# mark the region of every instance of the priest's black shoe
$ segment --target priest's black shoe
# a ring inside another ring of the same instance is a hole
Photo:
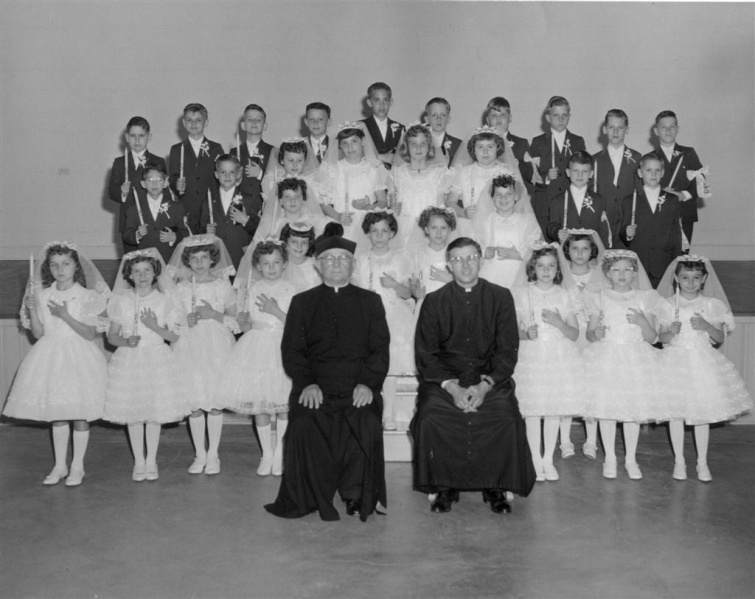
[[[345,502],[347,515],[351,516],[358,515],[361,509],[361,501],[352,499],[346,499]]]
[[[497,489],[485,489],[482,493],[483,501],[490,504],[491,510],[495,513],[511,513],[511,506],[505,497],[505,492]]]
[[[452,504],[459,501],[459,491],[455,489],[449,489],[439,492],[436,499],[431,503],[431,511],[437,513],[446,513],[452,510]]]

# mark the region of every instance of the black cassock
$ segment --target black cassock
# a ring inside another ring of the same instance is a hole
[[[389,367],[389,333],[382,301],[377,294],[351,285],[337,289],[322,285],[293,297],[288,313],[282,341],[283,366],[293,382],[290,398],[289,424],[285,437],[283,478],[276,501],[264,507],[273,515],[289,518],[300,517],[317,510],[323,520],[339,520],[339,515],[332,502],[337,490],[342,498],[362,501],[361,516],[373,513],[378,502],[387,506],[384,466],[381,389]],[[302,389],[313,383],[319,384],[325,399],[319,409],[311,409],[298,404]],[[360,408],[353,407],[353,390],[358,383],[373,390],[373,403]]]
[[[448,488],[464,490],[505,489],[526,497],[535,483],[535,472],[527,443],[525,426],[519,410],[512,377],[518,356],[519,336],[514,303],[509,291],[480,278],[469,291],[453,282],[428,295],[423,302],[415,337],[416,361],[420,381],[417,412],[410,426],[414,441],[414,486],[416,490],[429,493]],[[465,413],[455,406],[451,394],[440,387],[442,382],[456,378],[464,388],[479,383],[482,375],[490,376],[495,383],[476,412]]]

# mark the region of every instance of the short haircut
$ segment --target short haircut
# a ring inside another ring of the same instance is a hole
[[[167,178],[168,174],[164,163],[153,161],[148,161],[145,165],[142,174],[142,179],[145,181],[149,172],[154,171],[158,172]]]
[[[79,257],[77,250],[70,245],[65,243],[61,244],[55,244],[47,247],[44,260],[41,265],[40,269],[43,287],[49,287],[56,281],[50,270],[50,257],[57,255],[70,255],[75,264],[74,281],[83,287],[86,287],[86,278]]]
[[[515,191],[517,190],[516,179],[511,175],[506,174],[502,174],[493,178],[490,185],[489,194],[491,197],[495,194],[495,189],[499,187],[506,188],[510,188]]]
[[[398,224],[396,218],[391,212],[379,210],[370,211],[365,214],[361,227],[365,234],[368,234],[372,225],[384,221],[388,224],[389,228],[395,235],[398,231]]]
[[[409,145],[409,140],[416,137],[424,136],[428,144],[428,148],[427,159],[432,159],[435,155],[435,147],[430,130],[425,126],[417,124],[409,127],[406,132],[398,149],[399,156],[408,162],[410,160]]]
[[[213,242],[208,244],[190,246],[188,245],[184,247],[181,257],[181,261],[184,266],[188,268],[190,267],[189,260],[191,255],[205,251],[209,253],[212,268],[218,264],[220,257],[220,251]]]
[[[509,101],[503,97],[498,96],[491,99],[488,103],[486,107],[486,118],[490,111],[494,109],[499,111],[505,109],[509,111],[511,110],[511,107]]]
[[[642,168],[648,161],[653,160],[660,162],[663,167],[663,161],[657,154],[653,152],[649,152],[642,156],[640,160],[640,168]]]
[[[247,112],[252,110],[257,111],[263,114],[264,119],[266,120],[266,113],[264,109],[260,106],[257,104],[252,103],[246,106],[243,112],[245,114]]]
[[[476,249],[478,255],[482,256],[482,252],[481,247],[478,242],[468,237],[459,237],[454,240],[447,246],[446,253],[446,261],[450,261],[451,253],[454,249],[472,246]]]
[[[286,152],[303,154],[306,161],[308,152],[306,140],[299,140],[297,141],[283,141],[280,145],[278,155],[278,163],[283,166],[283,161]]]
[[[266,255],[270,255],[277,251],[279,252],[284,262],[288,262],[288,256],[285,244],[271,240],[266,240],[258,243],[254,248],[252,254],[252,266],[258,266],[261,256]]]
[[[126,132],[128,133],[132,127],[140,127],[144,129],[148,134],[150,131],[150,125],[146,118],[139,116],[135,116],[130,118],[126,126]]]
[[[356,136],[363,140],[365,136],[364,132],[361,128],[357,127],[347,128],[338,131],[336,138],[338,145],[344,140],[349,138],[353,136]]]
[[[221,154],[216,160],[215,165],[216,170],[220,164],[220,163],[225,162],[232,162],[237,168],[240,167],[240,163],[236,155],[231,153]]]
[[[569,159],[568,164],[570,166],[573,164],[589,165],[591,169],[593,166],[593,160],[590,154],[583,150],[579,150],[572,153]]]
[[[314,253],[314,246],[315,236],[314,227],[310,227],[305,230],[300,230],[293,228],[287,222],[283,227],[280,233],[279,238],[284,244],[288,243],[289,239],[293,237],[307,239],[308,241],[308,249],[305,256],[312,256]]]
[[[202,104],[198,103],[188,103],[184,108],[183,113],[185,118],[189,113],[200,113],[206,119],[208,119],[208,111]]]
[[[123,278],[133,287],[135,287],[131,274],[133,266],[142,262],[148,262],[153,268],[154,274],[154,278],[151,285],[154,285],[161,273],[161,269],[162,269],[160,260],[150,255],[141,254],[126,260],[123,266]]]
[[[469,140],[467,144],[467,150],[470,157],[475,161],[477,160],[475,156],[475,146],[478,141],[487,141],[491,140],[495,141],[497,149],[496,156],[499,157],[505,153],[505,143],[502,137],[495,133],[487,131],[479,133],[475,133]]]
[[[598,256],[598,248],[592,236],[592,235],[584,233],[570,233],[563,243],[562,248],[565,256],[567,260],[571,261],[569,254],[571,243],[585,240],[589,241],[591,247],[590,260],[595,260]]]
[[[307,184],[305,180],[295,177],[286,177],[279,182],[278,185],[277,195],[279,200],[283,198],[283,193],[287,190],[293,190],[291,191],[300,190],[301,192],[303,201],[307,201]]]
[[[429,107],[433,104],[440,104],[444,105],[449,113],[450,114],[451,109],[451,105],[445,98],[441,97],[434,97],[426,103],[425,108],[425,113],[428,113]]]
[[[306,106],[305,111],[306,116],[310,110],[322,110],[326,112],[328,119],[332,118],[331,117],[331,108],[326,104],[322,102],[312,102]]]
[[[616,109],[610,109],[606,114],[604,121],[604,125],[608,125],[608,119],[612,117],[616,118],[620,118],[624,120],[625,126],[629,127],[629,121],[628,116],[624,110],[614,108]]]
[[[570,109],[570,105],[567,99],[561,96],[552,96],[549,100],[547,104],[547,109],[549,110],[554,107],[559,106],[565,106]]]
[[[687,260],[683,261],[678,261],[675,270],[675,275],[679,275],[683,271],[687,271],[700,272],[705,277],[707,277],[708,273],[706,265],[704,260],[694,261]],[[678,284],[675,278],[673,281],[673,289],[676,291]],[[704,290],[705,281],[703,281],[701,287],[701,291]]]
[[[387,84],[383,82],[375,82],[368,87],[367,93],[368,97],[372,96],[374,92],[381,90],[387,92],[388,96],[392,98],[392,91],[391,87]]]
[[[326,224],[321,235],[317,238],[338,237],[343,237],[344,232],[344,228],[341,224],[337,222],[331,221]]]
[[[429,226],[431,219],[435,217],[442,218],[446,223],[451,231],[456,230],[456,216],[453,210],[443,208],[436,206],[430,206],[422,211],[418,220],[418,226],[423,230]]]
[[[555,259],[557,270],[554,280],[555,284],[560,285],[563,280],[563,274],[561,271],[557,249],[551,246],[545,246],[545,247],[534,250],[526,265],[526,274],[529,282],[536,281],[536,264],[538,259],[547,256],[551,256]]]
[[[674,118],[678,124],[678,119],[676,113],[670,110],[664,110],[657,115],[655,119],[655,123],[657,126],[661,119],[668,118]]]

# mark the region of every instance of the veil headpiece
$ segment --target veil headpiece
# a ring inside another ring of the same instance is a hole
[[[218,278],[230,278],[236,272],[229,254],[222,240],[216,236],[211,234],[203,234],[185,237],[176,247],[167,266],[168,271],[173,278],[177,281],[191,280],[192,270],[183,263],[183,252],[187,248],[212,245],[218,250],[219,254],[218,262],[211,269],[212,275]]]
[[[704,284],[704,289],[701,289],[701,295],[715,298],[723,302],[728,311],[732,311],[729,302],[723,287],[713,267],[711,262],[707,257],[693,254],[681,255],[674,259],[668,267],[660,281],[657,290],[662,297],[668,298],[674,295],[677,285],[675,279],[676,273],[676,269],[679,264],[704,264],[707,275]]]

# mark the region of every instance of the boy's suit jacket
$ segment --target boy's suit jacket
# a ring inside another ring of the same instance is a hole
[[[125,201],[121,201],[121,186],[125,180],[124,175],[124,160],[123,155],[115,158],[111,169],[108,190],[108,197],[113,201],[119,204],[119,226],[118,231],[122,238],[126,225],[126,214],[128,205],[133,203],[133,195],[131,191]],[[141,190],[140,184],[143,174],[143,168],[141,164],[135,165],[132,153],[130,150],[127,154],[128,158],[128,178],[132,187]],[[165,169],[165,159],[146,150],[144,154],[145,164],[148,162],[156,163]],[[132,246],[124,245],[124,252],[128,252],[137,249],[136,246]]]
[[[136,234],[140,225],[139,214],[135,203],[131,202],[127,209],[126,228],[123,234],[124,242],[142,249],[153,247],[157,249],[166,263],[169,261],[176,246],[183,238],[189,234],[184,221],[186,214],[182,205],[178,202],[171,201],[170,190],[164,189],[161,207],[156,219],[152,217],[145,191],[141,188],[138,192],[139,204],[144,223],[147,227],[147,234],[139,239],[137,244]],[[160,232],[167,228],[176,232],[176,240],[174,244],[170,245],[159,240]]]
[[[669,264],[682,253],[682,244],[680,222],[680,203],[675,195],[661,191],[660,197],[664,199],[663,203],[659,203],[653,214],[642,186],[637,193],[635,222],[637,229],[635,237],[630,241],[626,235],[626,228],[631,224],[633,196],[629,195],[622,200],[621,205],[620,236],[623,242],[630,250],[635,251],[646,270],[655,289]]]
[[[664,175],[661,181],[662,190],[670,187],[675,191],[688,191],[693,198],[681,203],[680,207],[682,220],[686,222],[694,222],[698,221],[697,192],[696,180],[688,181],[687,171],[695,171],[701,169],[702,165],[696,152],[693,148],[675,144],[671,162],[667,158],[660,146],[656,148],[655,152],[664,165]],[[678,165],[678,172],[673,177]]]
[[[570,157],[574,152],[585,149],[585,143],[583,138],[567,130],[564,145],[559,151],[556,146],[555,166],[559,171],[559,175],[556,179],[545,184],[552,161],[554,141],[550,129],[547,132],[534,138],[529,148],[530,157],[540,159],[538,170],[543,183],[535,185],[535,193],[549,199],[556,195],[561,194],[569,187],[570,182],[566,174]]]
[[[242,178],[239,184],[242,193],[255,196],[261,199],[261,181],[271,161],[276,162],[278,158],[276,149],[274,156],[273,154],[274,146],[261,140],[257,144],[257,155],[251,157],[246,143],[241,143],[241,156]],[[250,160],[260,166],[262,173],[259,178],[247,177],[245,170],[245,166],[249,166]],[[238,151],[235,146],[231,152],[234,156],[238,156]]]
[[[208,188],[215,184],[215,160],[224,153],[221,145],[206,138],[207,150],[200,150],[199,156],[195,155],[193,148],[188,139],[171,147],[169,159],[169,177],[171,188],[186,212],[190,229],[195,233],[199,231],[199,221],[202,201],[206,201]],[[176,187],[176,183],[180,175],[180,159],[181,147],[184,147],[184,176],[186,180],[186,189],[184,195],[179,195]]]
[[[462,140],[454,137],[445,132],[440,149],[436,147],[436,153],[439,149],[447,159],[446,163],[449,168],[453,160],[462,143]]]
[[[374,116],[362,120],[365,125],[375,145],[378,154],[383,154],[395,152],[399,143],[400,139],[405,127],[401,124],[388,118],[386,136],[384,141],[382,137]]]
[[[549,209],[549,220],[547,228],[547,234],[548,240],[558,242],[558,231],[563,229],[564,194],[568,194],[567,221],[567,229],[578,228],[595,230],[599,235],[606,249],[612,247],[613,231],[609,225],[606,213],[606,204],[602,196],[594,193],[588,188],[585,197],[585,205],[582,206],[581,213],[577,211],[575,201],[570,189],[551,199]]]
[[[624,197],[631,195],[636,188],[641,189],[642,183],[637,174],[641,157],[640,153],[625,146],[624,156],[622,159],[616,186],[614,184],[615,170],[607,149],[604,149],[593,156],[594,163],[593,167],[594,177],[590,187],[594,193],[597,182],[597,193],[604,197],[606,201],[606,208],[609,221],[614,229],[618,234],[618,220],[620,216],[621,204]]]
[[[512,135],[508,130],[505,139],[507,144],[512,151],[514,156],[517,160],[520,173],[527,189],[530,194],[532,194],[533,188],[531,183],[534,171],[534,167],[529,154],[530,145],[528,141],[524,138]]]
[[[261,197],[243,193],[241,186],[236,187],[233,196],[234,200],[224,214],[219,189],[215,185],[211,190],[212,196],[213,218],[216,225],[216,236],[220,238],[226,246],[235,268],[237,269],[245,249],[250,243],[259,224],[262,207]],[[235,224],[230,216],[231,208],[236,203],[242,204],[250,218],[245,225]],[[202,206],[200,230],[205,233],[210,222],[208,204],[205,200]]]

